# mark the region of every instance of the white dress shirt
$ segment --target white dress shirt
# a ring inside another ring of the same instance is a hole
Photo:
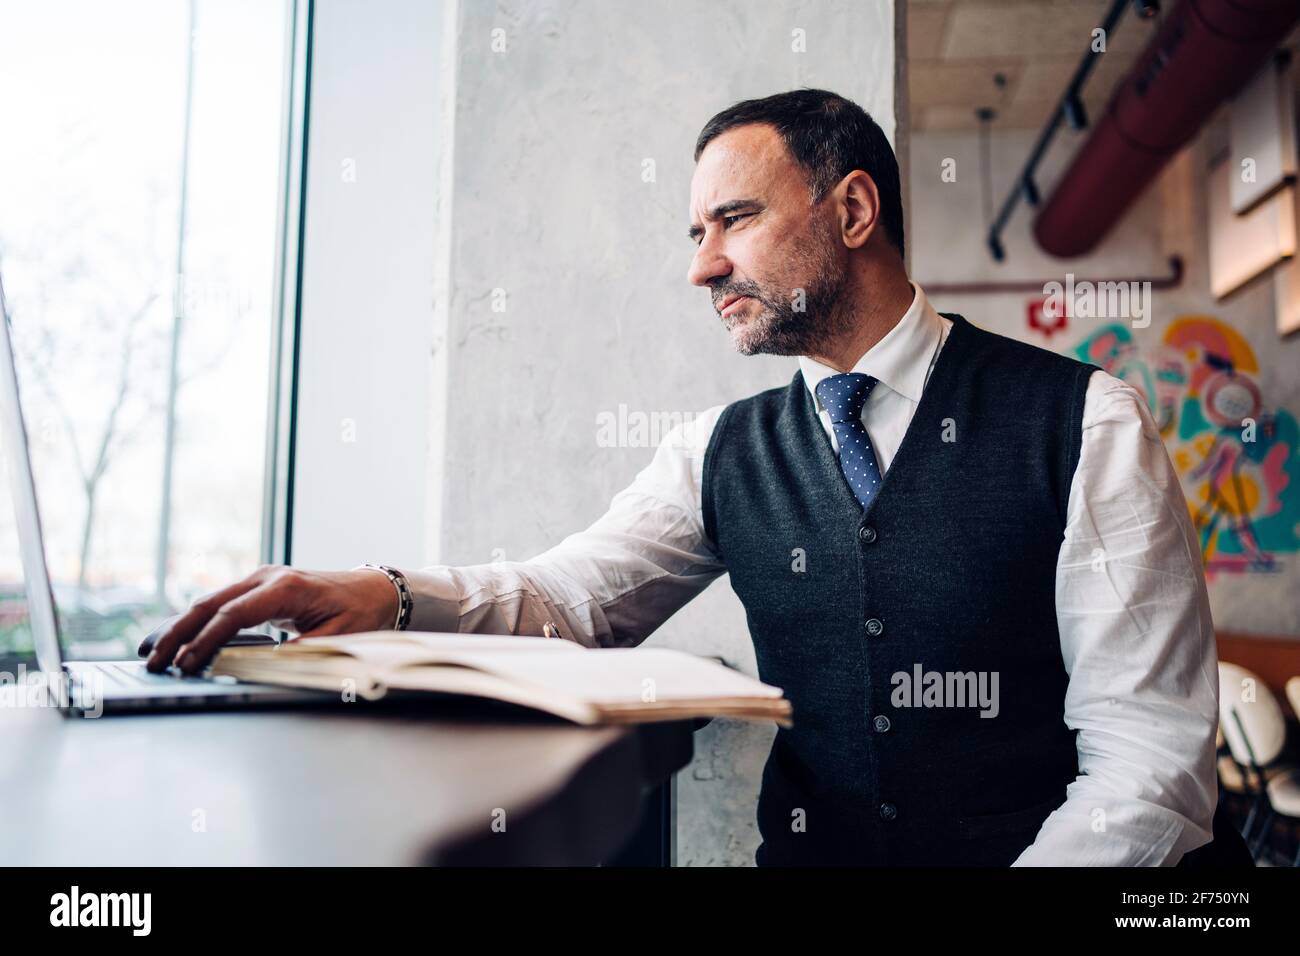
[[[1217,655],[1199,548],[1180,485],[1144,399],[1130,386],[1100,370],[1091,376],[1086,394],[1080,452],[1070,491],[1067,520],[1056,572],[1056,607],[1062,656],[1069,680],[1064,707],[1064,723],[1077,732],[1079,775],[1015,865],[1173,865],[1188,851],[1209,842],[1217,792],[1214,745],[1217,723]],[[567,638],[588,646],[635,646],[726,570],[704,531],[701,494],[704,451],[723,406],[719,404],[676,427],[661,442],[652,461],[593,524],[529,561],[406,571],[415,599],[412,630],[539,634],[548,620]],[[864,405],[862,419],[884,474],[901,443],[952,323],[935,311],[917,285],[913,302],[898,324],[853,367],[879,380]],[[834,429],[814,390],[834,370],[802,356],[798,363],[834,448]]]

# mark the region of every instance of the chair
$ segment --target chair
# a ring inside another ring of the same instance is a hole
[[[1216,728],[1216,762],[1218,774],[1219,802],[1223,804],[1226,793],[1242,796],[1249,795],[1253,792],[1246,779],[1244,771],[1234,759],[1223,735],[1222,726]]]
[[[1286,741],[1286,724],[1280,707],[1272,692],[1258,676],[1237,665],[1219,662],[1219,727],[1231,758],[1239,772],[1240,782],[1234,781],[1231,775],[1220,774],[1221,787],[1231,790],[1238,785],[1254,799],[1241,833],[1256,860],[1263,850],[1278,815],[1300,820],[1300,769],[1276,764]],[[1247,700],[1242,692],[1248,681],[1252,683],[1253,699]],[[1251,836],[1256,820],[1262,812],[1263,820],[1253,842]],[[1292,865],[1300,865],[1299,851]],[[1287,689],[1289,699],[1293,692],[1290,682]]]

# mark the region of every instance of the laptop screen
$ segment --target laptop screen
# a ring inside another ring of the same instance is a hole
[[[0,432],[21,557],[27,605],[27,617],[38,662],[42,670],[53,673],[61,670],[62,659],[54,599],[45,556],[26,426],[22,414],[14,353],[3,287],[3,277],[0,278],[0,361]]]

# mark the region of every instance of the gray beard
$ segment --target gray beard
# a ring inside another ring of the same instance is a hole
[[[841,294],[843,283],[819,281],[806,291],[803,311],[796,311],[792,301],[772,302],[754,295],[763,307],[762,311],[748,323],[747,335],[736,347],[744,355],[764,354],[794,356],[822,353],[827,344],[851,332],[855,326],[853,309],[847,307]]]

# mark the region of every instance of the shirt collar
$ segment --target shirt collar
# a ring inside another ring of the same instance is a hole
[[[925,384],[931,360],[942,333],[942,321],[919,285],[911,281],[915,294],[910,306],[893,328],[861,357],[851,371],[870,375],[889,388],[914,402],[919,403]],[[806,356],[800,356],[798,360],[805,384],[812,396],[819,412],[823,409],[815,388],[824,378],[841,373]]]

